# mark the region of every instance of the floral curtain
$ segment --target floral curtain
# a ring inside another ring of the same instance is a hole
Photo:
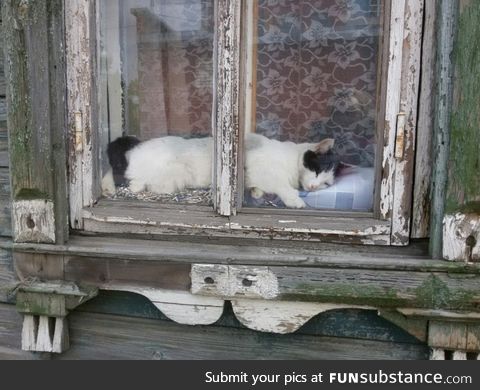
[[[142,140],[166,135],[194,136],[211,135],[211,122],[213,95],[213,7],[214,3],[210,0],[160,0],[155,2],[155,7],[131,10],[136,17],[137,25],[138,67],[139,132]]]
[[[329,137],[336,139],[336,149],[346,163],[364,166],[373,166],[375,158],[376,94],[377,88],[380,29],[381,1],[377,0],[258,0],[256,87],[256,131],[269,137],[297,142],[313,142]]]

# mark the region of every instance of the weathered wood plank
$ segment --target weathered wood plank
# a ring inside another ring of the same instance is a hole
[[[6,62],[8,119],[13,202],[15,210],[16,202],[42,201],[49,202],[61,201],[56,210],[59,214],[55,218],[51,218],[44,226],[55,226],[55,240],[63,243],[66,233],[65,223],[66,219],[66,199],[64,182],[66,169],[65,148],[62,136],[64,128],[64,107],[62,97],[65,92],[62,59],[64,47],[63,42],[63,20],[62,1],[25,3],[17,0],[4,1],[3,16]],[[15,227],[24,228],[24,226],[13,221]],[[29,216],[22,215],[23,220]]]
[[[98,157],[97,110],[95,82],[96,61],[95,0],[86,1],[69,1],[65,3],[66,49],[67,72],[69,149],[69,180],[70,210],[70,226],[75,229],[83,229],[82,208],[93,204],[100,193],[98,175],[99,164]]]
[[[439,1],[438,6],[436,43],[437,47],[436,70],[435,108],[434,119],[434,129],[432,151],[432,202],[431,206],[430,249],[433,258],[442,258],[442,231],[445,208],[445,202],[448,162],[453,156],[449,156],[451,125],[451,112],[453,101],[453,83],[454,69],[453,58],[454,42],[457,28],[458,12],[459,1]]]
[[[10,178],[8,168],[0,168],[0,236],[11,236],[11,208],[10,185]]]
[[[146,261],[118,259],[111,259],[88,257],[66,256],[64,260],[65,262],[65,280],[76,282],[89,283],[94,285],[109,286],[119,286],[128,285],[132,287],[151,288],[155,288],[184,291],[188,291],[190,284],[190,266],[187,264],[176,264],[150,261]],[[22,268],[25,274],[32,275],[31,271]],[[17,260],[17,268],[20,264]]]
[[[0,302],[8,302],[12,300],[11,291],[15,287],[16,281],[13,266],[13,261],[11,251],[4,249],[0,249]]]
[[[215,51],[216,69],[214,73],[214,83],[215,89],[213,131],[216,140],[214,147],[216,162],[214,180],[214,186],[216,197],[215,208],[220,215],[228,216],[236,214],[237,179],[239,132],[240,77],[240,35],[241,17],[242,9],[240,1],[230,0],[226,0],[219,2],[215,2],[217,23],[216,44]]]
[[[286,336],[254,332],[246,329],[232,329],[216,326],[200,327],[180,326],[170,322],[110,315],[76,312],[70,316],[71,342],[71,349],[63,355],[37,354],[21,351],[21,333],[22,319],[13,306],[0,304],[0,358],[5,360],[16,359],[93,359],[251,359],[346,359],[363,359],[367,356],[373,359],[425,359],[429,356],[427,346],[390,342],[357,340],[346,338],[324,337],[297,334]],[[270,348],[265,348],[266,343]]]
[[[291,268],[283,267],[256,267],[197,264],[192,266],[192,292],[196,294],[220,297],[227,299],[236,298],[270,299],[293,302],[300,301],[324,303],[334,303],[383,308],[416,308],[477,311],[480,298],[478,287],[480,275],[466,277],[440,273],[392,271],[380,271],[374,272],[366,270],[340,269]],[[264,274],[269,275],[269,282],[265,283]]]
[[[128,233],[160,235],[165,234],[178,235],[179,233],[189,235],[220,236],[228,237],[234,236],[269,239],[284,239],[320,241],[346,242],[376,245],[389,245],[390,222],[369,218],[338,217],[334,218],[327,216],[310,216],[306,218],[295,218],[290,215],[274,214],[242,214],[230,218],[220,217],[211,212],[191,209],[183,210],[172,208],[155,208],[150,205],[145,206],[139,203],[116,202],[116,204],[100,201],[98,205],[84,210],[84,221],[86,230],[100,233]]]
[[[396,152],[395,171],[393,191],[392,234],[391,245],[405,245],[409,243],[412,206],[412,194],[415,154],[417,116],[421,62],[424,0],[405,0],[405,22],[403,39],[401,91],[399,111],[405,115],[404,137],[402,146],[403,150],[398,150],[400,145],[396,144]]]
[[[395,168],[394,150],[395,142],[397,117],[400,106],[400,97],[402,74],[402,57],[404,34],[405,8],[406,0],[391,1],[390,36],[388,60],[388,67],[385,118],[385,127],[383,136],[382,167],[382,175],[380,197],[380,214],[382,218],[387,219],[391,218],[392,214],[394,189],[393,188]]]
[[[201,326],[193,327],[176,325],[169,322],[82,313],[73,313],[70,317],[71,339],[72,348],[63,355],[55,358],[66,359],[119,359],[128,357],[130,359],[213,359],[217,360],[232,359],[363,359],[367,356],[372,359],[426,359],[427,353],[425,347],[416,345],[388,343],[371,341],[301,335],[297,334],[286,336],[255,332],[244,329],[235,329],[212,326],[205,327]],[[269,347],[265,348],[266,343]]]
[[[64,280],[64,265],[63,256],[51,256],[39,253],[26,254],[17,252],[13,254],[13,262],[15,266],[15,271],[20,280],[27,280],[33,276],[38,279],[43,281],[54,280]]]
[[[49,354],[35,354],[28,352],[22,351],[21,346],[22,325],[23,321],[22,316],[18,313],[13,305],[0,304],[0,360],[38,360],[49,359]]]
[[[425,12],[422,51],[421,83],[420,88],[417,131],[415,166],[415,177],[413,201],[412,222],[412,227],[411,238],[426,238],[429,234],[431,177],[432,167],[432,148],[433,126],[434,108],[436,43],[435,35],[436,31],[437,4],[436,0],[425,0]]]
[[[29,252],[77,257],[80,263],[82,258],[113,259],[144,261],[156,261],[186,263],[201,263],[304,266],[325,268],[417,271],[418,272],[445,272],[465,274],[480,274],[480,267],[475,265],[432,260],[427,257],[424,247],[412,248],[390,248],[331,244],[258,241],[246,239],[229,240],[209,240],[206,244],[204,238],[178,237],[171,241],[166,240],[136,240],[112,237],[71,236],[68,244],[52,247],[48,245],[14,244],[17,252]],[[0,241],[0,247],[8,247],[8,241]]]
[[[480,120],[480,108],[478,104],[480,97],[480,80],[477,76],[480,71],[480,51],[477,44],[480,33],[480,26],[478,22],[480,15],[480,2],[463,0],[460,3],[460,13],[458,23],[458,31],[456,41],[452,49],[456,75],[453,85],[454,95],[451,124],[450,154],[448,160],[448,180],[446,210],[448,214],[456,211],[473,212],[480,215],[480,177],[479,173],[480,159],[480,130],[478,124]]]

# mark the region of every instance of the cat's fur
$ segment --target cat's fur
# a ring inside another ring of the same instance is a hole
[[[326,139],[318,143],[308,143],[298,144],[273,140],[258,134],[247,134],[245,141],[246,158],[245,163],[245,187],[250,188],[254,197],[259,198],[265,193],[276,193],[288,208],[304,208],[305,204],[298,194],[298,189],[302,188],[308,191],[315,191],[329,186],[333,184],[338,163],[338,159],[332,151],[334,139]],[[135,138],[130,139],[120,138],[109,145],[109,160],[114,163],[120,160],[127,163],[122,167],[117,165],[116,172],[124,170],[126,179],[129,183],[130,190],[137,192],[146,190],[158,193],[171,193],[188,188],[205,188],[212,185],[212,164],[213,142],[211,137],[198,139],[184,139],[180,137],[169,136],[138,143]],[[111,184],[104,186],[104,193],[112,192]],[[123,155],[124,159],[112,155],[115,151]],[[116,178],[115,183],[122,181]],[[125,147],[128,143],[132,147]]]

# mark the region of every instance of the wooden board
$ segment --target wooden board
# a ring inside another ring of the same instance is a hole
[[[425,245],[411,246],[407,248],[393,248],[330,244],[259,241],[246,239],[229,240],[206,240],[201,237],[174,237],[170,240],[127,239],[123,237],[79,236],[72,236],[67,245],[58,245],[53,247],[49,245],[15,244],[17,252],[31,252],[71,257],[80,263],[84,262],[86,271],[92,265],[88,259],[95,259],[100,264],[108,259],[120,260],[141,261],[145,262],[144,266],[148,267],[148,262],[225,264],[282,266],[323,268],[413,271],[418,272],[444,272],[474,275],[480,273],[480,267],[474,265],[454,263],[428,259]],[[8,240],[0,241],[0,247],[9,245]]]
[[[156,235],[175,235],[182,234],[191,235],[234,237],[272,239],[284,239],[308,241],[323,241],[377,245],[389,245],[390,222],[371,218],[364,218],[320,216],[310,216],[306,217],[278,214],[243,214],[228,218],[218,216],[206,207],[182,209],[167,207],[160,207],[156,203],[144,204],[140,202],[112,201],[102,200],[95,206],[84,210],[84,218],[85,230],[92,232],[124,234],[130,233]]]
[[[412,238],[423,238],[429,236],[431,179],[432,165],[432,148],[433,126],[434,107],[436,42],[435,36],[436,32],[436,0],[425,0],[425,17],[423,39],[421,81],[418,114],[417,137],[417,142],[415,164],[415,175],[412,216]]]
[[[66,188],[65,121],[65,87],[63,2],[59,0],[37,3],[25,3],[14,0],[3,1],[3,33],[5,48],[5,72],[7,84],[7,100],[8,110],[10,169],[12,186],[11,191],[14,202],[45,201],[52,202],[54,212],[48,215],[49,220],[36,225],[53,226],[54,240],[59,243],[64,242],[67,234],[66,216],[67,204]],[[21,223],[29,218],[28,206],[18,222],[13,220],[15,234],[23,232],[25,225]],[[51,241],[52,234],[43,235]]]
[[[13,297],[11,294],[11,292],[15,286],[16,282],[14,272],[12,255],[10,250],[0,249],[0,302],[7,302],[11,301]]]
[[[71,348],[61,359],[154,359],[158,360],[173,359],[212,359],[216,360],[249,359],[361,359],[367,357],[374,359],[426,359],[426,347],[418,345],[347,339],[305,335],[296,335],[285,336],[254,332],[244,329],[236,329],[212,326],[204,327],[193,327],[176,325],[169,322],[84,313],[75,313],[70,316]]]
[[[10,185],[10,180],[8,168],[0,168],[0,236],[11,236],[11,208]]]

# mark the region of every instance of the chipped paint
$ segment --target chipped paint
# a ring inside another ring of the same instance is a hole
[[[445,215],[443,223],[443,257],[447,260],[470,262],[475,261],[480,261],[480,218],[479,214],[469,214],[458,213],[454,214],[449,214]],[[468,241],[469,237],[473,237],[473,245]]]

